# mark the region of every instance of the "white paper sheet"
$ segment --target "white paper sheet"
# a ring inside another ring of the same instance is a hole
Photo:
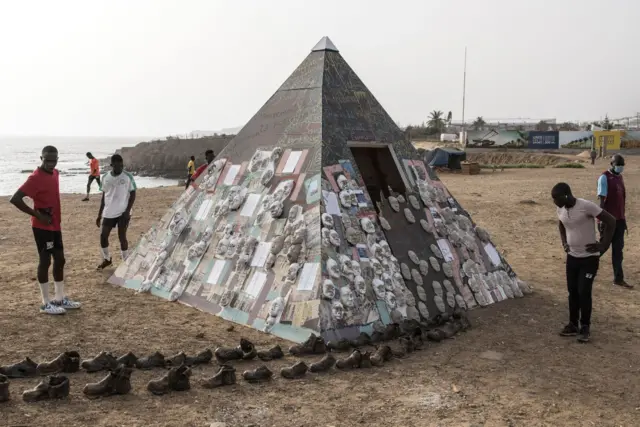
[[[260,200],[261,196],[260,194],[251,193],[247,197],[241,210],[240,214],[241,216],[250,217],[252,216]]]
[[[212,269],[207,279],[207,283],[214,285],[218,284],[218,282],[223,271],[226,263],[228,261],[216,260]]]
[[[228,170],[227,174],[225,177],[224,182],[223,180],[224,185],[232,185],[241,167],[241,165],[232,165]]]
[[[333,215],[337,215],[341,216],[341,212],[337,196],[334,192],[326,191],[323,190],[322,192],[326,210],[326,213]]]
[[[436,242],[438,242],[438,246],[446,262],[450,262],[454,260],[454,258],[447,240],[443,239],[440,239]]]
[[[253,267],[263,267],[270,252],[271,247],[273,243],[267,242],[260,242],[257,246],[250,264],[252,268]]]
[[[196,221],[200,221],[206,218],[213,204],[213,200],[209,199],[204,201],[203,201],[197,213],[196,214],[195,219]]]
[[[305,263],[300,274],[300,278],[298,283],[297,290],[302,291],[309,291],[313,290],[314,285],[316,276],[319,268],[319,263]]]
[[[488,244],[485,244],[484,249],[488,256],[489,256],[490,260],[494,266],[499,267],[502,263],[499,255],[497,251],[494,246],[490,243],[486,243]]]
[[[250,281],[245,290],[245,294],[246,293],[256,298],[259,294],[262,288],[266,281],[267,277],[266,273],[260,271],[256,271],[252,277]]]
[[[282,169],[282,173],[289,174],[294,172],[297,165],[301,157],[302,153],[302,151],[291,151],[283,170]]]

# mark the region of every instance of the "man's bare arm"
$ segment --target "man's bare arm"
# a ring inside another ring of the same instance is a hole
[[[38,216],[37,212],[26,204],[23,199],[27,196],[21,191],[19,190],[14,193],[14,194],[10,200],[11,205],[12,204],[21,211],[33,217],[37,217]]]
[[[616,225],[616,220],[611,214],[604,210],[602,210],[600,214],[596,217],[604,226],[602,231],[600,243],[606,248],[610,245],[615,231]]]
[[[568,247],[566,234],[566,230],[562,222],[558,220],[558,226],[560,234],[562,244],[565,251],[568,251]]]

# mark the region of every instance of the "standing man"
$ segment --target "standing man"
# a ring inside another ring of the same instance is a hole
[[[98,227],[102,226],[100,238],[100,242],[103,259],[102,263],[98,266],[98,271],[112,265],[112,258],[109,249],[109,236],[112,229],[117,227],[122,259],[126,260],[128,253],[128,242],[126,234],[130,219],[132,209],[136,196],[136,185],[132,174],[124,170],[123,160],[120,155],[116,154],[111,157],[111,171],[103,175],[101,189],[103,194],[96,223]]]
[[[31,216],[32,227],[39,258],[37,270],[37,275],[43,303],[40,308],[41,313],[56,315],[65,314],[67,310],[80,308],[81,304],[67,298],[64,288],[64,269],[65,261],[61,228],[61,210],[58,172],[55,168],[58,160],[58,150],[52,146],[45,146],[41,153],[42,164],[34,171],[12,197],[10,202],[20,210]],[[53,256],[53,273],[55,294],[52,300],[48,292],[50,286],[48,272]],[[33,201],[33,210],[23,201],[24,197],[30,197]]]
[[[188,170],[188,176],[186,181],[185,190],[188,189],[189,186],[192,181],[192,177],[195,172],[195,157],[191,156],[187,166]]]
[[[624,159],[620,154],[616,154],[612,157],[610,169],[606,171],[599,177],[597,185],[597,192],[600,203],[600,207],[608,212],[615,218],[616,222],[615,229],[611,246],[612,254],[612,262],[614,277],[614,285],[631,289],[634,285],[628,284],[625,280],[622,266],[623,258],[624,236],[627,231],[627,225],[625,215],[626,193],[625,187],[622,175],[625,163]]]
[[[99,188],[101,184],[100,177],[100,169],[99,160],[94,157],[91,152],[87,152],[86,155],[90,160],[90,174],[88,180],[86,193],[86,197],[81,201],[89,201],[90,190],[93,180],[97,181]]]
[[[190,180],[194,181],[203,173],[215,158],[215,155],[213,150],[209,149],[205,151],[206,164],[201,165],[195,172]]]
[[[578,342],[588,342],[590,337],[590,329],[592,305],[592,286],[598,270],[600,257],[607,249],[611,241],[615,225],[615,219],[607,212],[594,203],[583,199],[574,197],[568,184],[564,183],[557,183],[552,190],[552,198],[557,207],[558,223],[561,240],[564,249],[567,254],[566,263],[566,275],[569,298],[569,322],[559,334],[563,336],[578,336]],[[596,241],[595,218],[604,223],[604,228],[600,242]]]
[[[597,156],[597,153],[594,146],[591,150],[590,154],[591,162],[592,165],[595,165],[595,161]]]

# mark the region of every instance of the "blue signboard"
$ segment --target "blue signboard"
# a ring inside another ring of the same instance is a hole
[[[559,131],[529,131],[528,146],[527,148],[532,149],[559,149]]]

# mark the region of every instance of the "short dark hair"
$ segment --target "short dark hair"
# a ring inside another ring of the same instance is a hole
[[[111,158],[111,163],[119,162],[123,162],[123,159],[121,155],[119,154],[114,154]]]
[[[205,151],[205,155],[212,154],[210,155],[215,155],[214,151],[210,149],[209,149]]]
[[[192,160],[195,160],[195,156],[190,156],[191,161]]]
[[[88,157],[92,157],[92,153],[91,152],[87,152],[86,155]]]
[[[43,148],[41,152],[42,154],[49,153],[58,153],[58,151],[56,147],[49,145]]]
[[[552,195],[554,194],[567,195],[572,195],[571,189],[569,185],[567,183],[561,182],[555,185],[552,189]]]

